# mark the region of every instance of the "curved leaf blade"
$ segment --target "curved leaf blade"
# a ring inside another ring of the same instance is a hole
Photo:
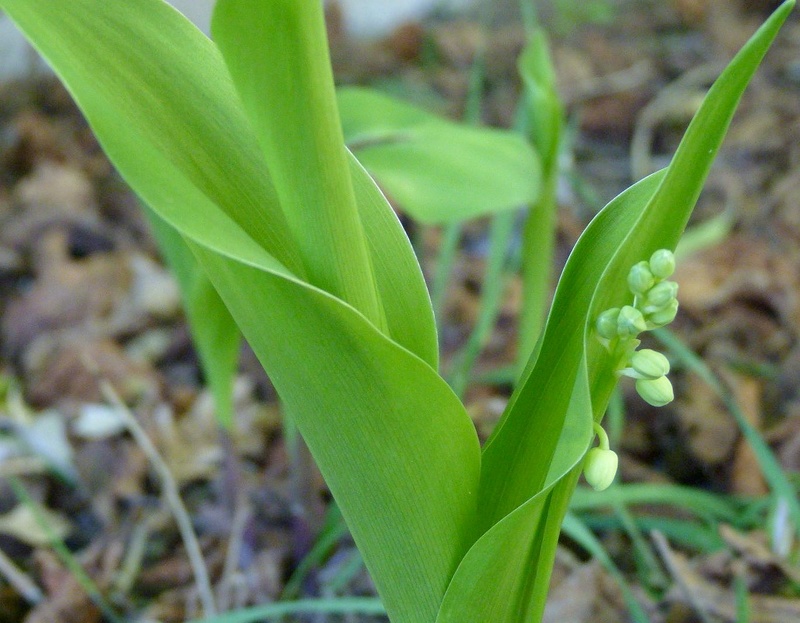
[[[770,18],[737,55],[709,93],[668,170],[644,178],[610,203],[587,228],[571,255],[558,286],[545,333],[497,429],[484,448],[479,499],[479,538],[453,578],[438,621],[497,621],[538,620],[543,609],[558,530],[578,475],[577,465],[584,451],[570,435],[564,436],[567,423],[581,417],[586,424],[601,418],[616,380],[610,357],[591,335],[591,320],[600,310],[630,302],[625,279],[631,264],[648,257],[657,248],[674,248],[743,91],[795,1],[789,0]],[[477,580],[486,566],[492,567],[494,580],[509,585],[520,572],[527,576],[516,583],[506,602],[498,601],[475,617],[459,605],[478,590]],[[530,554],[527,567],[509,555],[511,543],[522,544]],[[506,543],[482,548],[483,543],[507,532]],[[527,521],[508,521],[527,513]],[[575,400],[583,393],[587,401]]]
[[[588,227],[572,254],[558,287],[541,347],[520,388],[515,394],[503,419],[484,450],[481,505],[484,519],[488,525],[532,496],[544,485],[545,473],[540,467],[535,478],[526,479],[519,474],[530,475],[531,455],[553,455],[558,435],[548,431],[561,429],[565,411],[545,400],[536,402],[533,398],[541,391],[544,395],[569,389],[577,371],[581,352],[586,348],[594,409],[603,411],[607,399],[595,384],[595,377],[602,373],[612,385],[616,380],[607,368],[610,359],[596,340],[587,340],[585,334],[594,314],[608,307],[624,304],[632,296],[627,292],[626,277],[629,267],[659,248],[674,248],[694,205],[714,156],[720,145],[742,93],[795,2],[787,0],[758,31],[736,56],[712,88],[689,128],[668,170],[644,179],[613,200]]]
[[[375,91],[348,86],[337,91],[345,139],[362,163],[394,201],[416,220],[430,224],[446,223],[514,209],[532,202],[538,196],[541,180],[541,166],[538,156],[521,136],[509,131],[460,125]]]
[[[380,335],[358,314],[322,292],[196,245],[198,256],[263,364],[288,409],[292,413],[348,523],[393,621],[432,622],[451,576],[461,558],[475,511],[479,465],[479,449],[474,429],[461,404],[439,376],[423,362]],[[269,296],[274,303],[260,309],[252,304],[251,294]]]
[[[430,365],[435,362],[433,331],[423,329],[424,339],[402,333],[419,327],[418,318],[403,319],[403,309],[429,309],[422,322],[433,322],[419,272],[399,224],[383,198],[356,163],[351,164],[364,204],[360,206],[373,254],[399,254],[400,260],[376,270],[397,323],[389,328],[398,341],[391,341],[351,306],[303,282],[246,230],[250,222],[241,218],[242,226],[215,201],[243,191],[228,184],[266,188],[263,200],[272,196],[260,153],[245,130],[240,154],[219,149],[220,157],[233,157],[232,163],[212,163],[217,169],[236,165],[239,157],[253,158],[244,174],[200,179],[194,156],[181,150],[200,141],[204,155],[215,154],[215,129],[228,127],[228,114],[247,131],[219,58],[199,32],[185,29],[180,17],[158,0],[135,0],[119,5],[97,0],[81,0],[53,9],[34,0],[1,0],[0,5],[18,23],[67,82],[114,164],[160,218],[174,227],[213,274],[209,275],[261,358],[298,423],[341,506],[390,612],[396,621],[432,621],[452,572],[463,554],[477,494],[479,449],[475,431],[463,407]],[[144,105],[129,103],[155,72],[186,55],[221,79],[223,87],[205,85],[204,100],[195,99],[197,70],[172,89],[170,80],[154,80],[164,92],[149,91],[148,101],[176,98],[150,116]],[[166,137],[157,134],[172,122],[198,135],[184,139],[178,130]],[[176,109],[188,111],[191,128],[169,117]],[[162,33],[175,29],[182,43],[178,46]],[[130,46],[131,32],[139,36],[135,46]],[[252,173],[259,181],[243,179]]]
[[[258,139],[284,212],[297,244],[310,282],[353,305],[380,327],[384,324],[364,233],[357,207],[338,115],[321,3],[290,0],[217,0],[212,19],[212,31]]]
[[[288,271],[303,278],[303,270],[258,145],[218,50],[204,35],[163,0],[133,0],[112,4],[98,0],[76,0],[67,5],[33,0],[0,0],[1,6],[62,78],[108,153],[129,184],[150,201],[169,211],[180,202],[217,204]],[[356,182],[363,219],[374,221],[369,241],[374,264],[387,262],[379,256],[396,258],[393,267],[386,267],[376,279],[387,279],[387,283],[378,283],[386,316],[393,319],[388,330],[391,337],[436,367],[438,356],[435,326],[425,283],[404,231],[384,199],[382,209],[371,180],[361,171]],[[216,213],[202,213],[192,227],[217,227]]]

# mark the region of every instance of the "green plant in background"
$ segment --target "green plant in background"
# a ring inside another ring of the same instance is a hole
[[[795,2],[787,0],[742,49],[709,92],[669,167],[632,186],[609,204],[586,229],[563,270],[545,326],[503,416],[482,452],[465,408],[438,373],[437,337],[427,291],[408,239],[380,190],[345,146],[328,57],[321,3],[289,0],[219,0],[212,23],[213,43],[161,0],[47,2],[43,0],[0,0],[0,4],[55,69],[76,99],[112,161],[148,207],[150,218],[188,299],[188,313],[205,367],[229,378],[235,357],[234,319],[263,364],[313,454],[347,522],[392,622],[420,623],[537,621],[541,618],[561,523],[587,455],[589,478],[603,486],[613,477],[605,452],[612,452],[599,425],[621,373],[635,377],[651,402],[664,402],[666,368],[658,355],[631,348],[637,333],[665,320],[675,300],[661,267],[678,241],[742,93]],[[443,129],[409,111],[410,123],[399,128],[385,150],[421,154],[419,161],[435,163],[440,156],[427,143]],[[369,131],[352,146],[397,197],[425,172],[410,163],[405,181],[371,147]],[[594,430],[600,434],[600,470],[589,447]],[[403,144],[405,135],[419,137],[417,147]],[[401,199],[411,204],[420,196],[410,191]]]
[[[542,159],[542,188],[538,197],[530,205],[524,227],[521,264],[523,287],[523,302],[520,320],[517,372],[521,374],[541,332],[545,317],[552,276],[552,260],[556,232],[557,188],[560,171],[559,159],[563,138],[564,112],[556,87],[556,79],[546,36],[533,13],[532,4],[522,2],[529,42],[518,60],[518,69],[523,81],[524,93],[521,126]]]

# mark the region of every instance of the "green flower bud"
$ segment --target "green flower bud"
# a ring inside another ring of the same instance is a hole
[[[620,309],[617,320],[617,335],[620,337],[634,337],[647,329],[647,324],[643,315],[639,310],[631,306],[625,306]]]
[[[617,337],[617,320],[620,312],[620,308],[612,308],[605,311],[598,316],[596,323],[596,330],[601,337],[609,340]]]
[[[585,460],[583,470],[586,481],[590,485],[597,491],[601,491],[609,487],[612,483],[615,477],[618,466],[618,456],[613,450],[594,447],[588,451]]]
[[[652,273],[657,279],[665,279],[672,275],[676,266],[674,254],[669,249],[660,249],[653,253],[650,259],[649,265]]]
[[[657,284],[647,292],[645,300],[644,311],[648,313],[654,312],[662,309],[668,305],[672,299],[677,298],[678,288],[678,283],[671,281],[664,281]]]
[[[662,309],[647,314],[647,321],[654,327],[659,327],[664,326],[672,322],[676,317],[679,305],[677,299],[673,299]]]
[[[641,379],[636,381],[635,387],[640,396],[649,404],[656,407],[660,407],[666,405],[674,399],[674,395],[672,386],[667,376],[663,376],[655,379]]]
[[[634,353],[630,360],[629,367],[621,373],[636,379],[649,379],[653,380],[664,376],[670,371],[670,365],[668,359],[662,354],[656,351],[649,349],[642,349]]]
[[[655,279],[646,261],[641,261],[632,267],[628,275],[627,281],[630,289],[633,294],[639,296],[643,295],[655,284]]]

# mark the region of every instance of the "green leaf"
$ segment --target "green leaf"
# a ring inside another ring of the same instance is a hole
[[[267,370],[288,410],[292,413],[344,515],[393,621],[432,621],[453,570],[460,559],[474,512],[478,473],[478,445],[473,426],[458,400],[429,366],[384,337],[355,312],[327,294],[269,272],[269,263],[254,267],[244,258],[230,258],[207,249],[208,239],[195,251]],[[252,297],[269,296],[273,304],[260,309],[252,304]]]
[[[786,2],[751,39],[717,81],[690,127],[670,167],[635,184],[610,203],[587,228],[575,248],[562,274],[543,336],[504,415],[484,449],[478,507],[478,534],[483,534],[462,563],[449,589],[438,621],[514,621],[523,612],[532,620],[538,620],[544,605],[557,535],[552,523],[562,521],[577,474],[577,466],[586,447],[578,444],[574,426],[577,417],[588,426],[603,415],[616,380],[611,359],[589,330],[595,316],[604,309],[629,302],[626,279],[629,267],[659,248],[675,248],[741,94],[795,1]],[[506,590],[506,601],[497,600],[477,615],[463,608],[463,602],[479,607],[470,596],[480,591],[484,568],[492,568],[492,581]],[[531,554],[528,564],[510,554],[512,543]]]
[[[109,153],[115,153],[128,181],[162,203],[188,201],[192,194],[203,194],[243,226],[287,268],[303,271],[269,177],[260,173],[264,166],[247,120],[236,103],[236,95],[216,48],[189,23],[165,3],[133,1],[109,11],[96,11],[97,2],[78,0],[62,13],[60,3],[11,1],[3,4],[39,50],[54,63]],[[202,284],[205,278],[196,272],[196,262],[178,236],[158,226],[158,217],[149,215],[166,257],[178,277],[192,334],[215,400],[218,415],[223,424],[231,419],[231,383],[235,370],[239,333],[220,300]],[[165,63],[143,49],[146,41],[164,53]],[[103,41],[92,47],[83,40],[87,32]],[[164,23],[164,29],[154,30],[152,23]],[[137,129],[126,133],[119,132],[126,127]]]
[[[382,194],[362,166],[344,149],[318,6],[288,2],[254,2],[250,0],[225,0],[218,3],[211,26],[224,51],[243,103],[253,123],[270,173],[276,181],[283,208],[287,214],[314,283],[333,294],[340,294],[393,338],[436,368],[438,364],[438,348],[434,318],[424,280],[405,232]],[[304,54],[295,36],[305,42],[312,52]],[[350,213],[353,197],[359,213]],[[363,258],[363,244],[369,257]]]
[[[182,185],[190,185],[216,203],[289,270],[302,274],[298,255],[268,176],[262,175],[263,161],[219,53],[210,41],[166,3],[142,0],[114,4],[115,10],[96,11],[98,2],[87,0],[70,1],[68,11],[63,3],[26,0],[4,0],[2,6],[49,62],[70,57],[73,61],[59,64],[58,71],[97,133],[107,135],[115,150],[135,154],[140,147],[155,155],[137,158],[137,169],[126,174],[143,180],[153,174],[158,180],[161,162],[178,173]],[[158,62],[143,44],[150,41],[166,54],[170,62]],[[88,33],[101,40],[93,48],[79,36]],[[138,127],[139,133],[120,133],[123,126]],[[165,25],[158,32],[152,29],[154,21]],[[88,66],[92,68],[91,78],[86,76]],[[126,66],[117,65],[122,58]]]
[[[380,328],[384,325],[366,241],[359,216],[338,114],[321,3],[290,0],[217,0],[212,20],[213,36],[223,55],[260,144],[283,209],[301,254],[310,282],[350,303]]]
[[[559,446],[559,463],[542,490],[503,517],[482,534],[465,556],[449,587],[435,623],[479,622],[510,623],[540,620],[562,518],[580,472],[580,460],[588,445],[591,426],[586,414],[591,409],[584,363],[574,392],[570,392],[571,402],[564,435]]]
[[[560,147],[564,111],[557,91],[555,71],[549,50],[549,44],[544,30],[536,26],[532,31],[526,46],[518,60],[518,71],[525,87],[527,130],[536,149],[540,155],[547,174],[558,168],[558,155]]]
[[[394,201],[415,219],[423,223],[436,224],[466,219],[495,212],[514,209],[533,201],[538,195],[541,177],[539,158],[523,138],[509,131],[465,126],[443,119],[409,104],[368,89],[350,87],[338,89],[339,105],[345,139],[362,163]]]
[[[438,367],[439,350],[434,315],[424,278],[410,242],[398,218],[374,181],[356,159],[351,156],[350,167],[361,218],[367,237],[382,307],[392,339],[427,362],[435,371]]]
[[[551,289],[558,206],[557,189],[560,170],[559,159],[564,121],[564,112],[556,88],[556,77],[545,32],[536,26],[530,33],[529,40],[518,61],[518,69],[524,85],[524,115],[520,124],[541,157],[543,178],[541,192],[529,208],[523,231],[522,262],[523,296],[519,322],[517,365],[521,374],[534,348],[543,328]]]
[[[462,406],[432,366],[436,362],[433,320],[422,278],[400,224],[370,179],[352,159],[349,165],[392,340],[345,302],[305,282],[261,154],[218,53],[205,37],[159,0],[134,0],[113,4],[100,0],[79,0],[59,5],[35,0],[0,0],[1,5],[64,79],[115,165],[161,220],[175,228],[191,248],[262,362],[301,430],[337,500],[394,622],[428,622],[434,619],[449,580],[464,551],[477,493],[479,449],[474,427]],[[274,233],[265,215],[276,215],[280,236]],[[260,192],[255,204],[243,201]],[[251,209],[262,215],[257,219],[246,211]]]
[[[266,620],[285,620],[285,616],[306,614],[349,615],[359,614],[366,615],[378,615],[385,614],[385,610],[379,600],[373,598],[357,597],[345,597],[341,598],[327,598],[290,601],[284,601],[245,608],[207,618],[193,620],[187,623],[262,623]]]

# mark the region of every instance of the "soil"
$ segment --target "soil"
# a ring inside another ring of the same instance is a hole
[[[319,474],[298,459],[286,437],[274,391],[252,354],[245,347],[236,386],[236,432],[230,439],[220,434],[183,318],[177,287],[160,260],[137,200],[112,168],[65,90],[49,75],[33,75],[0,88],[0,449],[0,553],[18,570],[16,577],[0,564],[0,622],[101,621],[107,617],[52,546],[54,536],[62,539],[111,606],[126,617],[170,623],[200,615],[200,602],[186,547],[149,456],[102,388],[108,382],[163,457],[191,518],[222,609],[299,596],[374,595],[373,587],[346,532],[295,586],[289,580],[325,526],[339,524]],[[718,375],[751,425],[757,428],[795,483],[800,462],[800,12],[795,10],[745,95],[691,224],[716,223],[718,233],[678,263],[681,309],[674,331]],[[680,366],[672,375],[677,401],[662,409],[649,408],[623,383],[624,427],[618,437],[622,482],[685,485],[739,502],[744,514],[734,525],[709,524],[663,505],[643,504],[628,507],[655,562],[649,567],[610,509],[593,510],[584,516],[625,576],[653,622],[740,621],[785,623],[800,620],[800,570],[790,532],[775,527],[784,510],[774,508],[758,461],[729,408],[709,384]],[[711,0],[553,2],[542,8],[573,135],[564,157],[556,264],[559,269],[584,226],[603,205],[632,182],[666,164],[709,82],[778,3]],[[525,36],[514,14],[467,20],[404,25],[384,40],[367,43],[347,39],[331,14],[332,56],[339,82],[377,85],[458,119],[464,112],[470,68],[480,48],[486,53],[481,118],[488,125],[509,127],[520,87],[514,66]],[[619,587],[605,568],[569,539],[563,539],[545,620],[575,623],[630,620]],[[464,341],[475,318],[483,273],[486,221],[468,223],[448,296],[442,330],[443,367]],[[477,366],[477,375],[507,366],[514,360],[520,283],[512,278],[497,327]],[[508,385],[474,383],[467,395],[468,408],[482,437],[489,433],[508,400]],[[411,225],[427,275],[432,273],[441,230]],[[49,534],[20,499],[20,484],[48,520]],[[737,592],[749,594],[749,619],[737,618]],[[307,620],[382,620],[316,616]]]

